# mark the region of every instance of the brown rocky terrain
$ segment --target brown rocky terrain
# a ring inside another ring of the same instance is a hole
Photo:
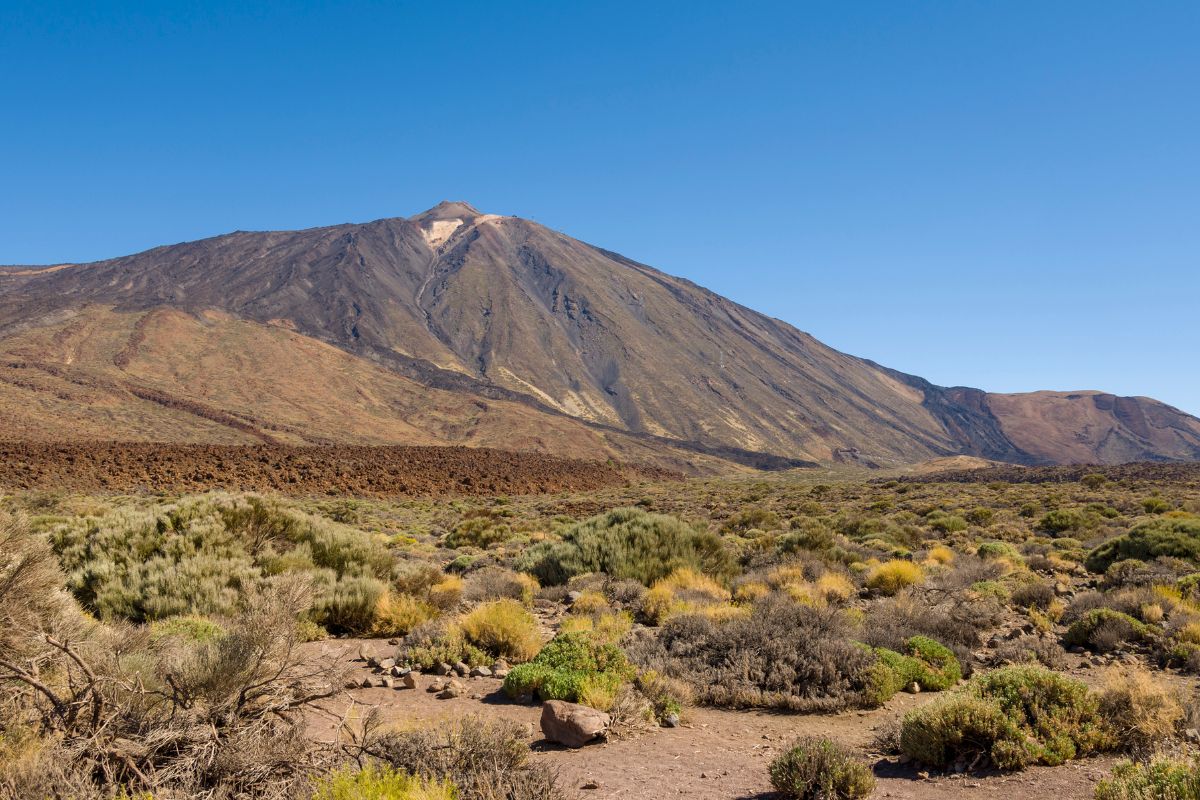
[[[301,447],[274,445],[181,445],[97,443],[57,444],[0,442],[0,487],[9,490],[47,490],[145,492],[207,491],[215,488],[296,495],[328,495],[366,497],[401,495],[462,495],[554,493],[625,485],[630,479],[670,479],[678,476],[665,470],[645,467],[624,468],[611,464],[557,458],[534,453],[516,453],[480,448],[452,447],[373,447],[351,446]]]
[[[481,213],[464,203],[444,203],[418,216],[289,232],[239,232],[90,264],[0,270],[0,436],[48,440],[80,438],[221,442],[468,444],[705,468],[730,462],[777,467],[816,461],[888,466],[959,454],[1029,464],[1200,459],[1200,420],[1147,398],[1120,398],[1095,392],[998,395],[965,388],[947,389],[831,349],[807,334],[672,276],[523,219]]]

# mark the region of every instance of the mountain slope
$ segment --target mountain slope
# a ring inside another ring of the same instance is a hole
[[[289,232],[240,232],[91,264],[0,271],[0,347],[11,352],[10,342],[99,309],[122,318],[168,308],[202,321],[214,313],[331,345],[407,384],[403,395],[420,398],[428,386],[447,419],[466,418],[465,397],[505,403],[509,414],[547,421],[549,431],[582,421],[579,448],[596,449],[595,437],[628,433],[643,442],[677,441],[823,461],[851,459],[889,465],[958,453],[1024,463],[1200,458],[1200,421],[1153,401],[1087,393],[1002,396],[966,389],[945,389],[834,350],[791,326],[759,314],[692,284],[519,218],[482,214],[463,203],[445,203],[415,217]],[[345,399],[334,412],[317,398],[311,404],[292,402],[286,425],[347,441],[358,434],[327,424],[371,407],[370,398]],[[223,377],[187,380],[172,389],[189,398],[221,395],[218,405],[243,407],[227,396],[240,377],[234,369]],[[177,378],[185,353],[168,349],[138,380]],[[252,355],[229,356],[254,372]],[[517,423],[507,418],[495,421],[497,433]],[[235,342],[210,345],[232,354]],[[545,449],[546,444],[521,440],[520,446]],[[395,412],[398,420],[415,413],[410,408]],[[397,440],[419,434],[396,429]]]

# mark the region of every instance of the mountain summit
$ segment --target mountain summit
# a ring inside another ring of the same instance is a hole
[[[0,430],[43,439],[88,438],[238,441],[253,437],[302,442],[475,443],[585,455],[648,458],[659,452],[688,453],[762,463],[851,460],[886,466],[959,453],[1021,463],[1200,460],[1200,421],[1157,401],[1091,392],[999,395],[966,388],[946,388],[831,349],[811,336],[688,282],[521,218],[482,213],[467,203],[446,201],[416,216],[287,232],[239,232],[100,262],[0,271]]]

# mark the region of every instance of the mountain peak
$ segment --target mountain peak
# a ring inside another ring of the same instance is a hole
[[[433,207],[424,212],[410,217],[411,220],[423,226],[436,221],[443,221],[457,219],[466,221],[476,217],[481,216],[481,212],[467,202],[443,200]]]

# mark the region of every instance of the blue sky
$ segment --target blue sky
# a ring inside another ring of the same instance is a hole
[[[942,383],[1005,391],[1094,388],[1152,396],[1200,414],[1200,4],[1112,2],[532,3],[13,3],[0,0],[0,264],[95,260],[236,229],[296,228],[416,213],[444,198],[468,200],[485,211],[525,216],[692,280],[807,330],[835,347]]]

